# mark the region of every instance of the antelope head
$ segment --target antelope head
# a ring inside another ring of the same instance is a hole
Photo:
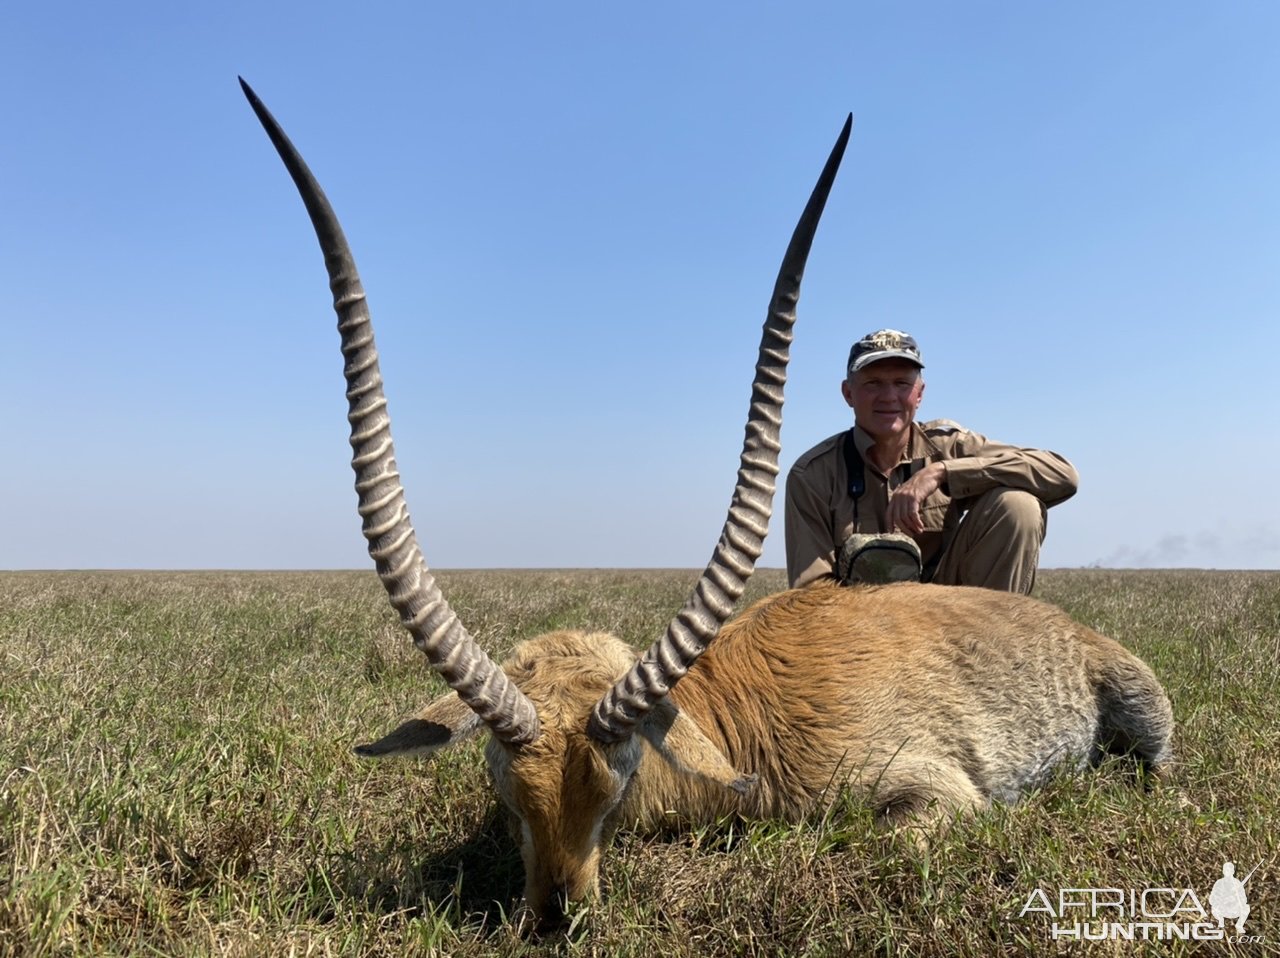
[[[354,260],[332,208],[301,157],[253,91],[241,80],[242,88],[300,192],[325,257],[344,357],[358,506],[371,557],[393,605],[417,646],[453,690],[376,743],[356,748],[359,755],[427,754],[488,729],[487,762],[500,798],[517,821],[526,875],[524,906],[535,918],[544,918],[559,897],[576,900],[596,895],[601,853],[647,753],[642,741],[680,772],[744,793],[754,780],[739,773],[667,695],[707,647],[730,614],[762,550],[771,512],[777,472],[783,388],[800,284],[810,245],[850,134],[852,118],[847,119],[795,229],[778,274],[763,329],[737,482],[722,534],[707,567],[666,632],[638,660],[634,651],[613,637],[572,632],[554,633],[522,643],[499,668],[456,619],[422,558],[400,484],[369,313]]]

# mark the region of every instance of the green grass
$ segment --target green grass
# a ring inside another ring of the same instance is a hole
[[[1014,808],[1000,806],[955,826],[925,850],[873,828],[865,808],[845,794],[819,819],[800,827],[738,822],[655,837],[623,833],[605,861],[605,899],[554,936],[522,941],[503,922],[522,885],[520,864],[488,785],[475,743],[423,762],[362,763],[350,748],[388,729],[404,714],[444,690],[399,628],[372,573],[0,573],[0,954],[27,955],[688,955],[930,955],[1111,954],[1111,945],[1052,943],[1045,918],[1018,914],[1033,888],[1191,886],[1204,902],[1227,857],[1244,872],[1263,861],[1249,884],[1250,933],[1265,936],[1263,945],[1213,944],[1215,954],[1280,953],[1280,871],[1275,824],[1280,818],[1280,573],[1116,572],[1043,572],[1036,592],[1133,649],[1159,673],[1175,705],[1178,763],[1172,784],[1144,794],[1117,768],[1058,778]],[[566,625],[611,631],[635,645],[659,634],[695,579],[691,572],[446,572],[440,582],[467,627],[498,657],[523,638]],[[766,570],[752,579],[748,599],[781,588],[781,573]],[[1193,943],[1148,944],[1153,955],[1193,954]]]

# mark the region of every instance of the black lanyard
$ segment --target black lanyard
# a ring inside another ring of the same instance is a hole
[[[854,524],[855,531],[858,526],[858,501],[866,490],[865,467],[864,462],[857,448],[854,434],[855,430],[851,428],[845,435],[843,443],[843,449],[846,468],[848,475],[848,491],[853,500]]]
[[[855,430],[851,428],[843,437],[843,452],[848,478],[848,492],[853,501],[854,528],[857,529],[859,517],[859,500],[866,490],[865,464],[857,448],[854,434]],[[914,460],[906,465],[906,476],[900,481],[906,481],[913,473]]]

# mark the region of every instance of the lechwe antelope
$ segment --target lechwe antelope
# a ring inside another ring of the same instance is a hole
[[[360,515],[377,571],[414,641],[454,690],[374,744],[357,749],[362,756],[427,754],[489,729],[486,758],[498,795],[518,822],[525,873],[524,906],[539,918],[555,902],[595,895],[602,852],[615,826],[677,819],[696,823],[731,813],[796,821],[810,814],[837,783],[861,788],[879,817],[888,823],[950,815],[998,800],[1012,801],[1063,762],[1082,767],[1109,752],[1130,752],[1154,772],[1171,760],[1172,712],[1152,670],[1120,646],[1036,600],[991,591],[918,585],[848,588],[819,584],[763,599],[721,630],[760,553],[774,495],[783,382],[800,281],[810,244],[850,132],[846,122],[787,248],[765,322],[737,484],[724,530],[708,567],[664,636],[642,656],[612,636],[565,630],[525,641],[499,669],[455,618],[421,558],[400,486],[368,311],[352,257],[336,218],[305,164],[248,86],[247,96],[300,191],[325,255],[341,334]]]

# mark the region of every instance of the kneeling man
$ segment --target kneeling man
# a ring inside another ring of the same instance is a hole
[[[887,329],[868,334],[852,346],[841,391],[847,404],[854,410],[855,425],[810,449],[793,465],[786,482],[785,528],[788,576],[792,586],[802,586],[824,576],[857,582],[869,556],[904,550],[924,581],[985,587],[1023,593],[1031,592],[1045,531],[1047,508],[1070,498],[1078,487],[1075,467],[1057,453],[1016,447],[990,440],[946,419],[917,424],[914,419],[924,393],[923,364],[916,341],[905,333]],[[916,577],[914,566],[910,575],[891,574],[889,578]]]

